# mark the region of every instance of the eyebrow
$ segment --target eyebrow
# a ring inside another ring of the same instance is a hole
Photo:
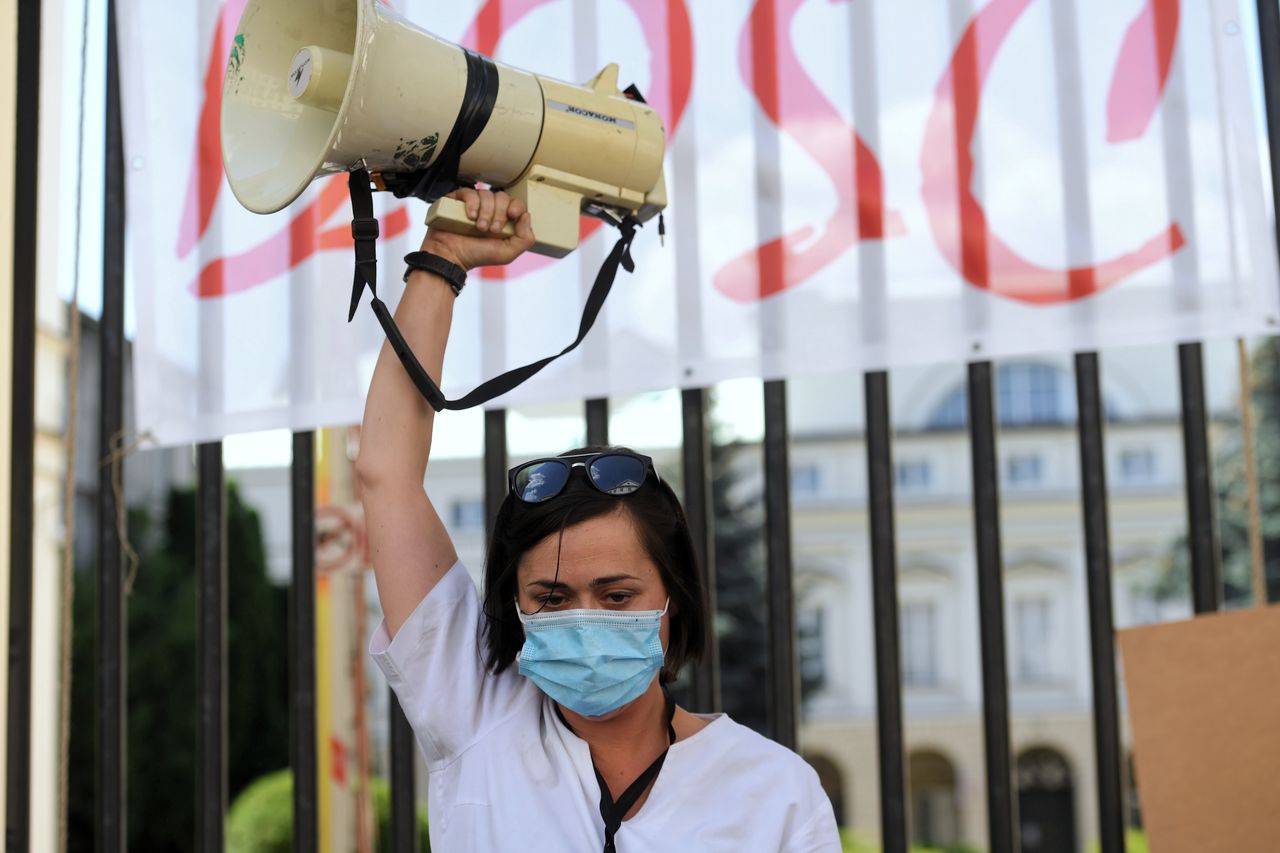
[[[588,585],[591,589],[606,586],[624,580],[641,580],[637,576],[626,574],[618,574],[592,579]],[[548,589],[572,589],[566,582],[541,579],[530,582],[527,586],[536,586]]]

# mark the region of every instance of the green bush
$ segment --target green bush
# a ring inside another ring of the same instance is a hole
[[[226,842],[228,853],[289,853],[292,849],[292,796],[293,788],[291,771],[286,769],[266,775],[253,782],[235,799],[229,810],[226,829]]]
[[[375,851],[392,851],[390,814],[391,808],[390,786],[385,779],[375,778],[370,781],[370,791],[376,826],[376,840]],[[430,853],[427,812],[420,806],[417,810],[418,823],[419,847],[421,853]]]
[[[230,807],[226,831],[226,848],[229,853],[292,853],[292,803],[293,787],[291,770],[285,769],[261,777],[246,788]],[[376,850],[390,850],[390,791],[388,783],[381,778],[370,781],[370,792],[376,827]],[[425,810],[418,809],[420,845],[421,853],[429,853],[428,824]]]
[[[1148,853],[1149,848],[1145,834],[1142,830],[1130,828],[1126,830],[1125,848],[1127,853]],[[1095,839],[1088,846],[1089,853],[1099,853],[1101,848],[1099,840]]]

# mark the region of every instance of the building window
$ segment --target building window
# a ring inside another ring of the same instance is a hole
[[[1031,363],[1017,363],[1002,366],[997,370],[996,387],[996,408],[1001,425],[1055,424],[1064,422],[1075,415],[1070,396],[1063,392],[1070,384],[1059,381],[1063,372],[1054,367]]]
[[[471,530],[483,528],[485,521],[485,504],[483,499],[460,499],[454,501],[451,508],[452,526],[459,530]]]
[[[1018,681],[1032,683],[1049,681],[1051,677],[1050,652],[1050,640],[1051,632],[1049,599],[1042,597],[1017,599],[1014,606],[1014,628],[1016,641],[1015,654],[1015,670]]]
[[[929,429],[948,430],[963,429],[967,422],[967,393],[965,385],[961,385],[950,392],[934,410],[928,421]]]
[[[932,468],[930,462],[924,459],[900,461],[896,467],[896,485],[903,493],[917,493],[927,491],[931,485],[932,477]]]
[[[918,602],[904,605],[902,611],[903,678],[906,685],[916,687],[936,686],[938,682],[936,607],[933,602]]]
[[[791,488],[793,496],[799,498],[810,498],[818,496],[821,492],[822,486],[822,472],[820,466],[816,464],[807,464],[794,467],[791,474]]]
[[[1005,462],[1005,482],[1011,486],[1018,487],[1033,486],[1039,484],[1043,477],[1043,462],[1042,457],[1036,454],[1016,454],[1008,457]]]
[[[910,840],[914,850],[916,845],[943,848],[951,848],[960,842],[960,808],[958,779],[954,766],[946,756],[930,750],[910,752],[907,762],[907,770]]]
[[[1119,464],[1119,476],[1121,481],[1125,483],[1152,483],[1156,478],[1156,463],[1155,452],[1149,448],[1132,448],[1123,450],[1120,455]]]
[[[1076,418],[1076,404],[1073,390],[1074,386],[1066,372],[1054,366],[1028,362],[1017,362],[999,366],[995,375],[996,415],[1001,426],[1055,425],[1070,422]],[[927,420],[930,429],[962,429],[967,421],[967,385],[960,384],[946,395]]]
[[[801,694],[805,696],[826,686],[826,663],[824,649],[824,611],[817,607],[808,607],[797,611],[797,654],[801,683]]]

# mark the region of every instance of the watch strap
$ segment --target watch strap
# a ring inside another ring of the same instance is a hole
[[[460,294],[466,283],[467,273],[462,267],[435,254],[424,251],[416,251],[408,254],[403,258],[407,267],[403,278],[407,282],[411,272],[417,268],[437,275],[444,279],[453,290],[456,296]]]

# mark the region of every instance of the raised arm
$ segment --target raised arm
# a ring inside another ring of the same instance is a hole
[[[392,636],[458,558],[445,528],[423,488],[435,414],[412,383],[389,344],[383,342],[367,397],[356,468],[376,582],[388,633]],[[530,218],[522,202],[509,200],[505,193],[466,189],[452,195],[462,201],[479,228],[494,232],[492,237],[466,237],[429,229],[421,247],[468,270],[479,266],[508,264],[534,244]],[[420,270],[412,272],[395,314],[398,327],[428,374],[439,381],[456,297],[445,279]],[[496,233],[510,220],[516,221],[516,235],[505,239]]]

